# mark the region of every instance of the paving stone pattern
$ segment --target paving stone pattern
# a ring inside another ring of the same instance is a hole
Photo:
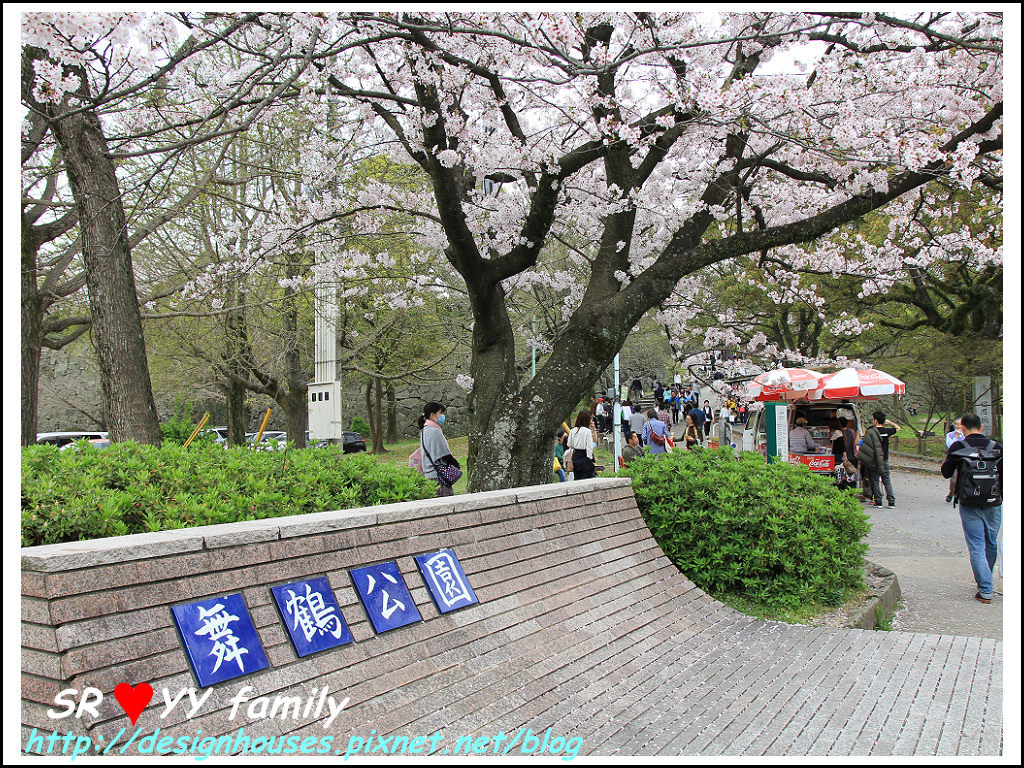
[[[605,479],[305,516],[22,550],[22,732],[57,730],[45,713],[59,689],[95,686],[106,694],[98,716],[75,725],[108,740],[130,723],[111,694],[117,683],[149,681],[157,693],[137,727],[174,737],[233,733],[244,724],[248,736],[334,735],[336,744],[375,733],[415,737],[441,731],[449,747],[461,736],[531,733],[582,739],[580,755],[999,755],[1002,749],[1002,647],[996,640],[933,634],[800,627],[753,619],[716,602],[681,575],[665,558],[643,523],[627,480]],[[171,606],[241,589],[270,661],[270,669],[217,686],[199,715],[187,722],[181,707],[161,720],[161,690],[197,687],[171,618]],[[272,603],[269,587],[318,574],[330,581],[356,642],[298,660]],[[396,559],[425,621],[376,636],[351,585],[347,568]],[[323,687],[350,705],[325,732],[318,719],[249,719],[244,706],[231,721],[229,699],[244,685],[254,686],[250,696],[306,696]],[[412,556],[443,547],[455,549],[481,604],[439,616],[417,571]]]

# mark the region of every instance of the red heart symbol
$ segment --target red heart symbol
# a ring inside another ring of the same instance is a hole
[[[142,712],[151,700],[153,695],[153,688],[147,683],[141,683],[134,687],[126,683],[121,683],[116,686],[114,691],[115,697],[120,704],[134,727]]]

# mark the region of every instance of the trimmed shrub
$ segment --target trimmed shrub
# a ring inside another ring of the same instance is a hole
[[[210,444],[143,446],[132,443],[117,443],[99,450],[83,442],[65,450],[43,445],[22,448],[22,546],[28,546],[366,506],[434,497],[436,489],[433,483],[408,468],[382,462],[364,454],[344,455],[337,446],[314,450],[254,451],[244,448],[224,448]]]
[[[633,488],[640,510],[663,551],[696,585],[716,596],[735,593],[777,614],[816,605],[834,606],[841,604],[850,590],[863,587],[863,564],[870,523],[851,490],[840,491],[827,479],[803,468],[781,463],[768,464],[760,454],[744,453],[735,459],[731,449],[678,451],[659,458],[649,457],[633,462],[624,474],[633,478]]]

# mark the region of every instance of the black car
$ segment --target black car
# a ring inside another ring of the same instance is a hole
[[[343,432],[342,447],[343,453],[351,453],[355,452],[366,451],[365,439],[361,433],[350,431]],[[320,448],[330,445],[330,441],[311,439],[308,429],[306,433],[307,442],[307,446],[311,448]]]
[[[350,453],[362,451],[366,452],[366,446],[365,439],[360,432],[346,431],[343,434],[342,447],[343,445],[343,453]]]

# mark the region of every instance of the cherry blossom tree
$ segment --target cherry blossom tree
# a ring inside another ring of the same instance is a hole
[[[246,116],[230,126],[224,120],[245,98],[230,104],[197,97],[183,115],[165,98],[168,76],[194,56],[235,33],[249,16],[230,20],[197,36],[184,37],[189,18],[155,14],[42,12],[22,15],[22,104],[26,113],[23,131],[23,163],[39,151],[45,140],[52,139],[73,201],[77,241],[56,256],[46,277],[49,286],[25,286],[30,300],[22,334],[28,333],[23,360],[30,394],[22,400],[32,430],[43,323],[41,316],[56,293],[53,284],[71,264],[81,264],[81,281],[73,276],[62,284],[64,296],[83,284],[88,290],[89,316],[61,320],[57,325],[71,336],[90,329],[96,349],[103,395],[103,417],[113,439],[159,444],[161,436],[147,362],[131,249],[195,199],[213,174],[169,194],[165,175],[173,170],[174,157],[196,144],[245,130]],[[149,168],[132,178],[129,184],[150,194],[132,195],[141,208],[141,222],[129,233],[125,191],[117,170],[140,158],[156,158]],[[52,221],[42,220],[40,214],[23,224],[23,261],[53,234]],[[161,198],[155,210],[147,209],[146,198]],[[36,270],[22,270],[25,282],[36,278]],[[249,125],[260,110],[249,109]],[[26,431],[22,442],[34,437]]]
[[[235,104],[290,97],[321,105],[342,104],[355,119],[338,126],[333,139],[367,156],[384,154],[418,168],[426,184],[366,184],[360,191],[357,225],[368,230],[396,210],[415,216],[423,269],[419,288],[464,291],[472,311],[472,362],[465,383],[470,389],[470,489],[479,490],[540,482],[549,478],[549,431],[570,414],[644,315],[686,290],[695,275],[716,264],[751,257],[807,266],[808,244],[885,207],[895,219],[925,185],[938,179],[966,188],[999,178],[1002,143],[1002,26],[999,14],[929,13],[901,15],[846,13],[343,13],[189,17],[196,29],[241,25],[230,46],[242,63],[207,87],[212,98]],[[517,367],[517,342],[529,334],[515,296],[538,287],[561,297],[561,332],[549,340],[536,375],[523,380]],[[309,227],[321,226],[349,204],[343,196],[333,197],[321,163],[305,167]],[[363,255],[340,252],[320,265],[325,271],[359,270]],[[906,248],[882,248],[879,259],[899,258]],[[840,273],[838,261],[817,266]],[[568,266],[553,251],[567,252]]]
[[[540,482],[548,476],[547,435],[565,417],[606,367],[638,320],[707,266],[752,254],[778,254],[794,260],[804,244],[907,196],[938,177],[966,186],[998,173],[1001,133],[1001,19],[992,15],[933,14],[904,18],[867,14],[606,14],[345,14],[325,19],[321,30],[348,47],[319,64],[320,90],[364,105],[366,140],[412,159],[430,179],[429,197],[383,188],[365,196],[366,205],[423,211],[424,245],[439,248],[464,283],[474,313],[470,445],[472,490]],[[509,313],[509,295],[519,284],[540,282],[563,291],[565,325],[535,377],[523,383],[516,374],[516,327]],[[576,263],[586,276],[561,285],[565,276],[540,270],[546,248],[558,238],[577,244]],[[813,72],[800,76],[770,69],[773,59],[813,56]]]

